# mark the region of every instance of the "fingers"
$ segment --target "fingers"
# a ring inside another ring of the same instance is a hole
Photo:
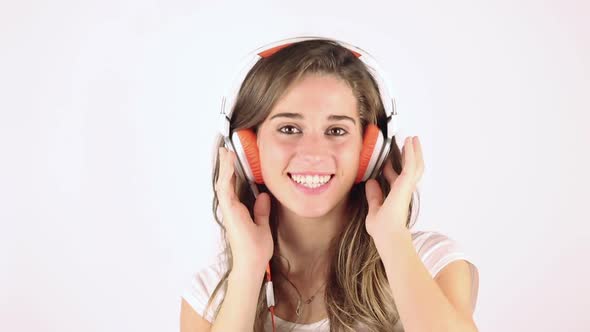
[[[408,139],[409,138],[406,138],[402,147],[401,160],[402,158],[402,167],[401,171],[403,172],[406,167],[406,150]]]
[[[413,138],[411,137],[407,137],[409,138],[406,138],[404,143],[403,150],[405,154],[405,161],[403,162],[403,166],[402,173],[414,172],[415,164],[414,151],[413,142]]]
[[[414,146],[416,158],[417,167],[416,167],[418,175],[420,178],[424,171],[424,163],[422,149],[421,144],[418,137],[416,136],[414,140],[415,142]]]
[[[403,165],[404,165],[404,171],[410,175],[414,182],[418,182],[423,172],[424,168],[424,164],[422,151],[420,142],[418,137],[417,136],[413,137],[406,138],[406,143],[404,146],[404,150],[406,153],[406,160]]]
[[[382,204],[383,200],[383,194],[380,187],[378,182],[374,179],[368,179],[365,184],[365,191],[367,200],[369,207],[369,215],[378,210]]]
[[[232,152],[220,146],[219,151],[219,170],[218,177],[215,188],[222,211],[227,211],[233,199],[235,199],[235,182],[234,163],[235,157]]]
[[[420,142],[418,136],[406,138],[403,148],[402,159],[402,174],[406,176],[413,181],[414,185],[418,183],[424,171],[424,163],[422,150]]]
[[[398,175],[397,174],[393,168],[392,163],[390,158],[387,158],[383,167],[383,174],[386,179],[390,185],[391,187],[395,181]]]
[[[271,204],[270,197],[268,193],[263,192],[258,195],[255,202],[254,207],[254,220],[257,225],[268,225],[269,221]]]

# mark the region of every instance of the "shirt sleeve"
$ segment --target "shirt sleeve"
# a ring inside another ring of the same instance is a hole
[[[479,271],[473,260],[461,247],[457,242],[445,235],[437,232],[423,232],[419,231],[412,234],[414,244],[418,254],[421,259],[433,278],[446,266],[450,263],[457,260],[465,260],[469,265],[471,273],[471,292],[472,296],[471,299],[472,309],[475,310],[478,295],[479,283]]]
[[[205,267],[193,275],[189,283],[182,293],[182,297],[186,300],[197,313],[211,323],[213,322],[215,310],[220,304],[224,294],[224,288],[220,289],[215,299],[207,311],[205,311],[207,303],[215,288],[221,279],[222,275],[220,272],[220,265],[216,263]]]

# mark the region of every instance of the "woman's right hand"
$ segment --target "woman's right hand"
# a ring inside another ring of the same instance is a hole
[[[236,176],[234,167],[236,158],[235,153],[223,147],[219,147],[219,173],[215,188],[223,218],[223,222],[232,252],[233,260],[233,270],[243,272],[262,273],[265,269],[273,254],[274,244],[269,224],[270,208],[270,197],[268,193],[260,193],[256,199],[254,207],[254,222],[250,216],[248,209],[239,199],[235,191]]]

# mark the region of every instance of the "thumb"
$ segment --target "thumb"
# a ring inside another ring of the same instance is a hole
[[[257,225],[264,226],[268,226],[269,222],[270,210],[271,203],[270,201],[270,197],[268,193],[260,193],[257,197],[254,206],[254,220]]]
[[[378,211],[382,204],[383,199],[383,195],[380,187],[378,182],[374,179],[368,179],[365,184],[365,189],[366,197],[368,204],[368,216],[372,216]]]

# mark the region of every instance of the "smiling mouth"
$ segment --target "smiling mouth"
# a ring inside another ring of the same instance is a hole
[[[328,180],[324,182],[320,181],[316,182],[304,182],[306,181],[300,182],[296,181],[292,176],[292,173],[287,173],[291,181],[298,186],[313,190],[314,189],[324,187],[333,179],[335,174],[327,174],[322,176],[323,178],[327,175],[330,175],[329,176]]]

